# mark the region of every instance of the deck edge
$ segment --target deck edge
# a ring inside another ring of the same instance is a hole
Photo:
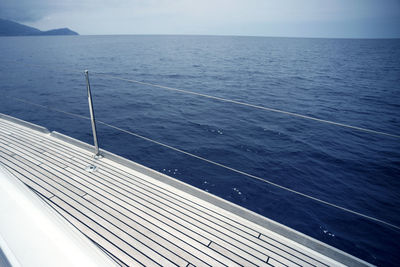
[[[2,113],[0,113],[0,118],[8,121],[13,122],[26,127],[32,130],[34,130],[38,131],[42,133],[49,134],[50,132],[48,129],[42,126],[40,126],[36,124],[19,119]]]

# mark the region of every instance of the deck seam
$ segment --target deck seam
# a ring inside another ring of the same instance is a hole
[[[133,258],[123,250],[114,244],[105,237],[100,234],[99,234],[77,218],[61,207],[53,201],[51,201],[53,207],[54,204],[56,206],[65,213],[69,215],[73,219],[77,221],[85,227],[89,229],[94,233],[97,233],[97,237],[98,236],[103,239],[114,247],[118,250],[119,250],[127,256],[133,259],[139,263],[140,265],[145,266],[138,261],[138,260]],[[70,223],[76,227],[79,231],[79,229],[74,223]],[[80,231],[86,236],[87,236],[87,233]],[[67,221],[71,221],[70,220],[66,218]],[[119,259],[123,262],[125,261],[123,260]],[[64,217],[66,216],[61,215]],[[90,237],[87,238],[91,239]],[[95,242],[95,243],[99,244],[96,242]],[[117,256],[116,256],[117,258],[119,257]],[[114,253],[113,255],[115,255]]]

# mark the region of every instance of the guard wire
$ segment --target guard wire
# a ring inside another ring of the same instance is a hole
[[[249,107],[263,110],[272,112],[284,114],[296,117],[315,121],[360,131],[375,134],[387,136],[394,138],[400,138],[400,135],[365,128],[351,125],[318,118],[314,117],[286,111],[262,106],[243,102],[210,95],[195,92],[161,85],[156,84],[147,82],[144,82],[132,79],[123,78],[107,74],[97,71],[91,71],[91,73],[95,73],[97,75],[113,79],[144,85],[177,92],[199,96],[206,98],[235,104]],[[43,68],[48,66],[23,62],[16,60],[1,60],[7,62],[11,62],[33,67]],[[77,73],[83,73],[79,70],[74,68],[67,68],[63,67],[62,70],[66,72]]]
[[[92,72],[97,75],[113,79],[135,83],[143,85],[150,86],[177,92],[194,95],[216,100],[254,108],[272,112],[284,114],[301,118],[320,122],[334,125],[364,132],[382,135],[388,136],[396,138],[400,138],[400,135],[393,134],[369,129],[336,122],[300,114],[281,110],[257,105],[243,102],[209,95],[195,92],[156,84],[130,79],[122,78],[110,75],[97,72]]]

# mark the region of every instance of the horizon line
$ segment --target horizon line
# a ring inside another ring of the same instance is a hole
[[[183,33],[117,33],[95,34],[82,34],[78,33],[78,36],[133,36],[131,35],[138,36],[186,36],[209,37],[244,37],[267,38],[282,38],[305,39],[356,39],[361,40],[359,39],[370,40],[383,40],[400,39],[400,36],[396,37],[329,37],[307,36],[289,36],[281,35],[283,36],[275,35],[250,35],[242,34],[244,35],[238,34],[203,34],[189,33],[191,34]],[[67,26],[66,28],[70,29]]]

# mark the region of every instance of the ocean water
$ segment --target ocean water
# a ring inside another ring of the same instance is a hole
[[[83,70],[89,70],[97,119],[195,154],[269,180],[281,185],[400,226],[400,139],[392,137],[373,134],[271,112],[110,78],[97,73],[173,87],[320,118],[398,135],[400,130],[400,40],[314,39],[288,38],[190,36],[63,36],[57,37],[0,37],[0,112],[39,124],[90,143],[92,139],[89,122],[15,100],[15,97],[85,116],[89,116]],[[203,162],[98,124],[99,143],[101,147],[181,180],[240,205],[374,264],[382,266],[397,266],[400,262],[400,231],[307,199],[264,183]]]

